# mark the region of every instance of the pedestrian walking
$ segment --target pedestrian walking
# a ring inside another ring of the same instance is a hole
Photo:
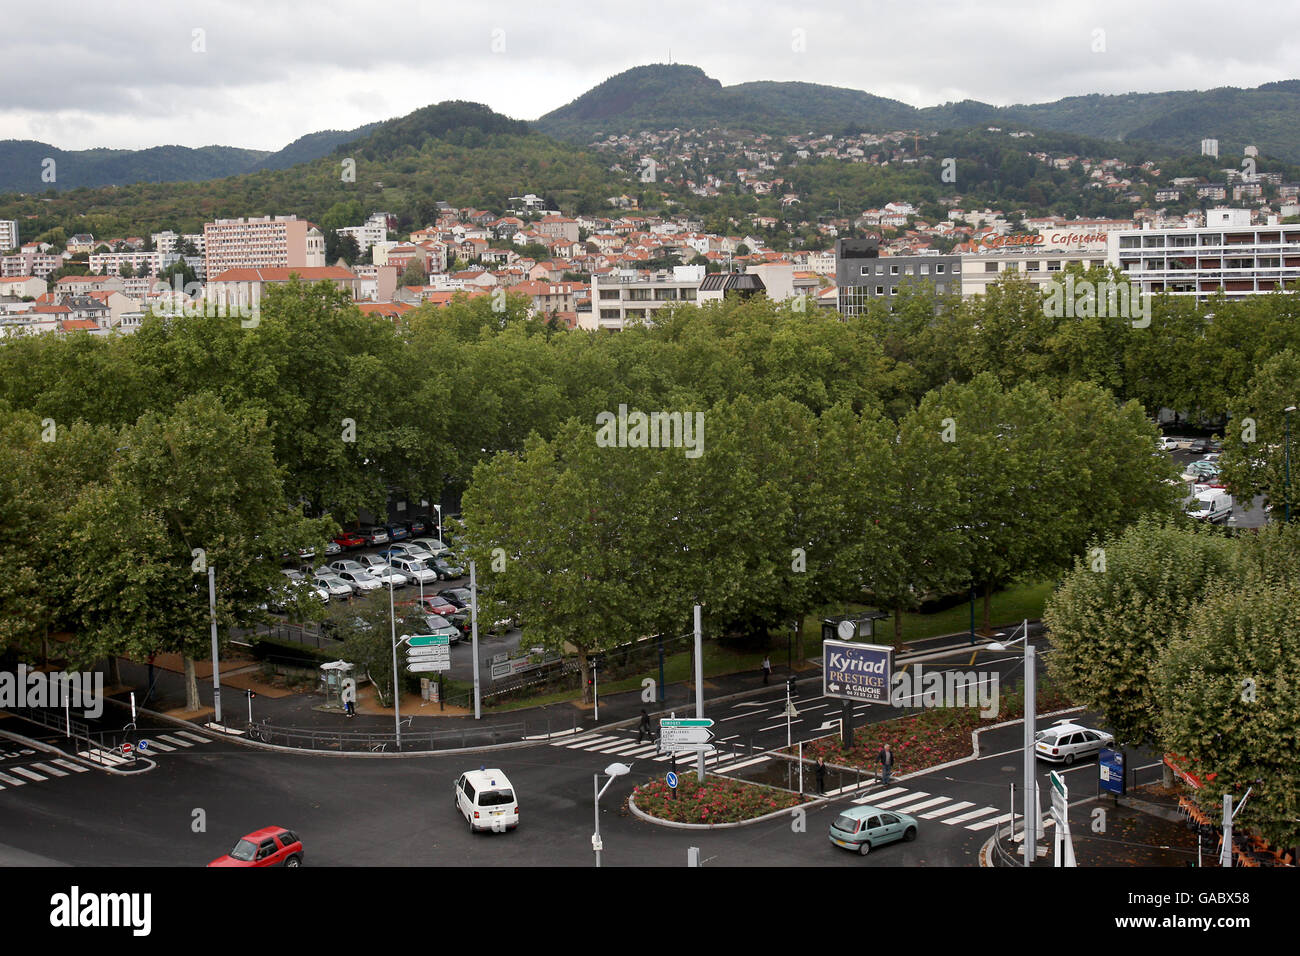
[[[815,769],[815,776],[818,793],[824,795],[825,791],[825,785],[826,769],[823,757],[818,757]]]
[[[349,698],[345,702],[345,713],[348,718],[351,718],[355,717],[355,706],[353,700]]]
[[[768,684],[772,671],[772,665],[769,657],[765,656],[762,662],[763,681],[764,685]]]
[[[642,708],[638,730],[638,743],[642,743],[643,737],[648,740],[653,741],[653,734],[650,719],[646,710]]]
[[[881,782],[886,784],[890,782],[890,777],[893,764],[893,755],[888,743],[884,743],[878,757],[882,767]]]

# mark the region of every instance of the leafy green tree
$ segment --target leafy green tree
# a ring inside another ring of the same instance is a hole
[[[1295,472],[1288,499],[1288,440],[1300,440],[1300,413],[1286,413],[1285,408],[1300,406],[1300,350],[1286,349],[1263,362],[1251,379],[1248,388],[1231,402],[1233,417],[1224,431],[1223,476],[1236,496],[1248,502],[1263,494],[1275,519],[1284,519],[1289,501],[1293,520],[1300,515],[1300,443],[1290,450],[1290,466]]]
[[[1160,725],[1163,704],[1154,670],[1162,652],[1182,631],[1213,583],[1232,577],[1236,564],[1232,540],[1197,526],[1151,518],[1141,520],[1119,534],[1101,539],[1080,557],[1046,602],[1043,619],[1051,636],[1053,651],[1048,657],[1049,674],[1076,703],[1100,711],[1120,742],[1134,745],[1162,739]]]
[[[1294,731],[1300,724],[1300,695],[1296,690],[1295,661],[1300,653],[1300,587],[1253,574],[1244,580],[1214,580],[1204,601],[1182,621],[1184,630],[1165,647],[1153,672],[1153,691],[1160,704],[1159,736],[1165,748],[1191,761],[1208,785],[1194,794],[1204,810],[1215,816],[1226,792],[1239,800],[1251,789],[1237,826],[1259,829],[1276,846],[1294,846],[1300,839],[1300,739]]]

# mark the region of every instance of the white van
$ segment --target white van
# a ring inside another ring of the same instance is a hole
[[[500,769],[483,769],[464,773],[454,783],[455,804],[458,810],[466,819],[471,832],[486,830],[497,832],[516,829],[519,822],[519,809],[517,796],[511,783]]]
[[[1233,498],[1222,488],[1214,487],[1196,486],[1195,494],[1185,503],[1185,511],[1194,518],[1211,522],[1217,522],[1228,518],[1233,508]]]

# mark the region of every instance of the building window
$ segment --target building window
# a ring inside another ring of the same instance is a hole
[[[889,290],[889,295],[894,297],[897,293],[897,286],[891,286]]]
[[[1036,261],[1026,261],[1026,272],[1035,272],[1040,271],[1040,262]]]
[[[1061,261],[1048,261],[1047,266],[1047,271],[1051,272],[1060,271],[1061,269]]]
[[[945,270],[945,265],[941,263],[935,265],[935,274],[937,275],[944,274]]]
[[[885,292],[885,287],[877,285],[876,288],[876,296],[883,296]]]
[[[860,274],[864,276],[871,274],[871,266],[862,266]]]
[[[890,265],[890,275],[899,275],[899,265]]]
[[[990,261],[984,264],[985,268],[984,271],[987,273],[994,273],[998,271],[998,263]]]

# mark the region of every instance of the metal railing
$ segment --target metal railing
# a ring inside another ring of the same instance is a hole
[[[470,724],[444,729],[413,728],[410,717],[404,718],[399,752],[395,731],[347,731],[324,729],[278,727],[265,721],[250,725],[245,732],[248,740],[297,749],[354,753],[383,753],[436,751],[495,745],[522,741],[527,738],[543,739],[562,734],[568,735],[576,731],[578,715],[574,712],[566,718],[534,718],[506,723]]]

